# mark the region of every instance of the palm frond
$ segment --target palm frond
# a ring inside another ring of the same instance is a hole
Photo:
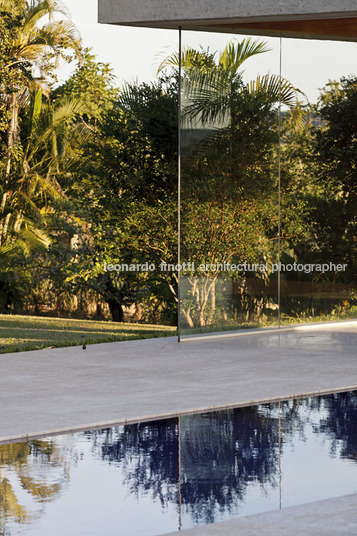
[[[194,68],[207,72],[216,66],[215,57],[216,53],[210,53],[209,49],[205,50],[204,49],[198,50],[190,47],[186,47],[182,49],[181,58],[182,68],[187,71]],[[163,59],[157,70],[157,74],[163,72],[166,68],[179,66],[179,53],[175,52]]]
[[[32,221],[25,221],[25,225],[17,234],[10,244],[7,244],[0,249],[0,256],[6,256],[14,252],[21,252],[26,257],[30,255],[34,251],[39,249],[48,248],[51,242],[51,240],[45,232],[33,226]]]
[[[50,140],[53,134],[54,133],[59,133],[61,128],[74,122],[77,117],[84,115],[88,112],[88,104],[79,99],[68,99],[62,102],[61,105],[52,110],[48,108],[35,122],[34,120],[33,131],[31,134],[31,142],[27,155],[27,159],[29,162],[33,159],[40,147]]]
[[[197,127],[200,122],[204,127],[211,123],[220,123],[225,124],[229,116],[231,96],[225,81],[219,73],[215,72],[212,76],[208,77],[202,73],[197,73],[184,84],[183,99],[183,119],[191,123],[195,122]]]
[[[42,27],[38,32],[38,38],[43,40],[45,44],[53,49],[61,48],[62,49],[71,48],[75,51],[77,55],[81,55],[80,38],[79,33],[75,25],[70,20],[63,20],[59,21],[52,21]]]
[[[41,19],[47,16],[51,18],[56,14],[60,14],[69,19],[69,12],[63,3],[57,0],[43,0],[39,2],[28,8],[26,15],[26,19],[24,27],[26,33],[30,33]]]
[[[22,187],[19,191],[24,200],[32,201],[34,199],[45,196],[53,201],[61,202],[65,197],[65,195],[62,191],[57,181],[51,179],[51,177],[44,177],[38,173],[32,173],[25,178],[22,184]],[[40,210],[36,208],[35,213]]]
[[[29,195],[25,192],[19,189],[16,193],[16,202],[17,206],[22,208],[27,215],[31,217],[31,220],[41,225],[43,221],[42,217],[41,212]]]
[[[246,85],[246,89],[250,94],[258,97],[260,96],[264,96],[272,102],[277,103],[282,102],[280,103],[289,107],[295,106],[298,100],[297,95],[302,93],[297,89],[287,80],[277,75],[270,75],[268,74],[263,76],[258,76],[257,78]]]
[[[31,62],[39,68],[41,68],[48,58],[49,49],[58,53],[62,49],[71,48],[81,60],[82,56],[80,42],[80,36],[74,24],[69,20],[52,20],[52,16],[57,13],[68,16],[68,12],[63,4],[56,0],[44,0],[34,4],[32,7],[23,8],[24,22],[22,28],[12,43],[11,57],[13,57],[16,64]],[[50,21],[41,25],[39,23],[40,19],[50,16]]]
[[[265,53],[271,50],[266,41],[256,41],[252,38],[247,38],[239,42],[231,41],[226,47],[219,59],[219,63],[224,69],[232,74],[236,73],[244,62],[254,56],[260,54]]]

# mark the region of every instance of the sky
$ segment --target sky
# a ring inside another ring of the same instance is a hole
[[[99,61],[110,63],[114,71],[119,86],[125,81],[139,80],[139,82],[153,80],[160,60],[178,47],[178,31],[127,27],[97,24],[97,0],[63,0],[80,32],[85,46],[92,48]],[[357,72],[357,43],[311,40],[282,39],[282,75],[305,93],[310,102],[315,102],[319,94],[319,89],[325,86],[329,79],[334,80]],[[271,52],[252,58],[245,65],[245,81],[253,79],[259,74],[279,74],[279,38],[264,38],[272,48]],[[209,46],[211,50],[222,50],[227,42],[233,39],[243,39],[239,35],[215,34],[203,32],[183,32],[183,46]],[[63,81],[71,71],[67,67],[61,70],[60,77]]]

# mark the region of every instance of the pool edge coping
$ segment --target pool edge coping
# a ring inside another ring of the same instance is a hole
[[[274,403],[289,400],[347,392],[357,390],[357,385],[348,386],[330,389],[325,389],[285,395],[270,398],[255,399],[238,403],[234,403],[209,406],[174,412],[156,414],[147,416],[129,418],[112,421],[107,421],[68,427],[62,427],[46,431],[36,432],[3,437],[0,437],[0,445],[10,444],[56,436],[108,428],[113,427],[168,419],[191,415],[195,415],[208,412],[220,411],[237,408],[241,408],[263,404]]]

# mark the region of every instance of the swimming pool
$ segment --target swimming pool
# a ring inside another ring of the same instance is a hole
[[[357,492],[357,391],[212,412],[64,435],[26,442],[0,445],[0,533],[6,536],[25,535],[89,535],[154,536],[205,524]]]

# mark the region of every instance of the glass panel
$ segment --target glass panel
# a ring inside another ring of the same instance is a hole
[[[278,114],[280,90],[279,81],[279,39],[250,38],[235,35],[182,32],[182,110],[181,133],[182,146],[181,203],[181,250],[180,319],[182,335],[211,332],[278,323],[278,274],[272,272],[272,266],[278,264]]]
[[[298,96],[301,105],[292,113],[285,107],[282,114],[282,149],[281,184],[282,189],[281,292],[281,323],[337,320],[356,317],[357,309],[356,261],[357,183],[356,159],[357,153],[357,79],[354,55],[357,44],[312,40],[283,39],[282,75],[293,83],[301,92]]]

